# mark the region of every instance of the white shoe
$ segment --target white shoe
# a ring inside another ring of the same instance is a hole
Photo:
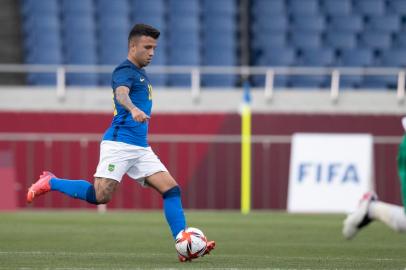
[[[347,239],[352,239],[357,233],[360,229],[369,224],[372,220],[368,215],[368,211],[370,203],[378,199],[375,192],[371,191],[364,194],[361,199],[359,203],[358,208],[352,213],[347,216],[343,223],[343,228],[342,232],[344,237]]]

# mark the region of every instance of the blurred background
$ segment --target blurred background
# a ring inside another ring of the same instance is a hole
[[[240,209],[240,110],[243,82],[249,82],[252,99],[252,209],[286,209],[292,135],[298,132],[315,133],[369,134],[373,136],[373,174],[376,188],[381,199],[394,203],[401,203],[396,167],[397,144],[404,133],[399,120],[406,113],[404,101],[406,53],[406,0],[143,0],[1,0],[0,5],[0,122],[0,162],[1,188],[7,196],[0,198],[0,209],[35,208],[90,208],[94,207],[58,194],[47,196],[28,206],[25,202],[26,190],[43,170],[50,170],[60,177],[74,179],[92,179],[98,162],[99,140],[112,118],[111,71],[127,57],[127,34],[135,23],[147,23],[162,31],[152,65],[146,68],[153,86],[154,112],[150,124],[150,143],[185,191],[184,204],[187,209]],[[149,190],[144,190],[127,179],[110,204],[109,208],[150,209],[160,208],[160,197]]]

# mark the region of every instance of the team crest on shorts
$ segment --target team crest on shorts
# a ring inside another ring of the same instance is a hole
[[[109,164],[108,167],[108,171],[113,172],[115,168],[115,165],[113,164]]]

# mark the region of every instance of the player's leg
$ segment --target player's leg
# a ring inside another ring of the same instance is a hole
[[[387,203],[380,201],[374,201],[370,203],[368,210],[368,214],[371,219],[378,220],[382,222],[392,229],[397,232],[406,232],[406,218],[403,207],[396,205]]]
[[[182,204],[181,199],[181,191],[177,183],[174,179],[169,173],[165,171],[161,171],[151,175],[146,178],[146,184],[152,187],[156,190],[162,195],[163,201],[163,208],[165,216],[171,230],[173,238],[175,239],[178,233],[182,230],[186,228],[186,222]]]
[[[89,182],[85,180],[70,180],[58,178],[50,172],[46,171],[39,177],[39,180],[30,187],[27,194],[27,202],[30,203],[37,197],[46,193],[50,191],[59,191],[73,198],[78,199],[84,200],[88,202],[93,204],[97,204],[94,186]]]
[[[363,228],[367,225],[373,220],[370,216],[369,212],[369,208],[370,204],[377,200],[377,195],[373,192],[367,192],[361,198],[357,209],[352,213],[347,216],[343,223],[343,227],[342,232],[343,236],[347,239],[351,239],[357,234],[359,230]]]
[[[92,204],[103,204],[109,202],[119,183],[118,181],[112,179],[100,178],[95,178],[94,185],[85,180],[73,180],[58,178],[50,172],[44,172],[38,181],[30,187],[27,196],[27,201],[30,203],[37,197],[50,191],[58,191],[72,198],[86,201]]]
[[[83,200],[93,204],[103,204],[108,202],[111,198],[122,177],[127,171],[129,167],[128,157],[124,154],[121,151],[122,144],[118,144],[114,142],[110,142],[102,141],[100,149],[100,160],[95,175],[95,181],[94,185],[85,180],[73,180],[58,178],[50,172],[44,172],[40,177],[38,181],[29,188],[27,196],[27,202],[31,203],[35,198],[50,191],[59,191],[73,198]]]
[[[401,144],[399,145],[397,161],[399,178],[401,186],[402,201],[404,209],[405,214],[406,212],[406,135],[404,135]]]
[[[146,184],[152,187],[156,190],[162,195],[163,199],[163,206],[166,219],[171,229],[174,239],[176,239],[177,234],[182,230],[186,228],[186,223],[183,209],[181,201],[181,194],[180,189],[177,183],[173,177],[166,171],[161,171],[151,175],[146,178]],[[205,252],[202,256],[209,254],[211,250],[215,249],[215,241],[208,241]],[[186,258],[179,254],[179,261],[184,262],[191,260],[190,258]]]

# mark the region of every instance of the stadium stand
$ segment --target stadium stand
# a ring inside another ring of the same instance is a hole
[[[28,64],[63,64],[63,60],[61,32],[59,1],[46,0],[42,1],[24,0],[21,3],[21,9],[23,22],[22,27],[24,47],[24,52],[25,62]],[[27,76],[27,83],[35,85],[55,85],[56,81],[56,75],[52,73],[29,73]]]
[[[19,7],[17,2],[13,0],[5,0],[1,2],[2,6],[0,10],[0,19],[2,27],[0,29],[0,63],[21,63],[23,59],[23,50],[20,32],[15,30],[21,28],[21,24]],[[4,73],[0,73],[0,84],[5,85],[15,85],[20,83],[25,80],[24,74]]]
[[[159,65],[168,65],[168,56],[167,45],[168,45],[166,29],[167,29],[167,17],[166,2],[163,0],[152,0],[148,1],[136,0],[130,0],[128,3],[130,6],[131,13],[130,11],[131,24],[136,22],[138,23],[140,22],[152,25],[160,30],[161,32],[157,49],[155,53],[155,56],[150,66]],[[168,74],[150,74],[149,77],[155,86],[166,86],[168,82]]]
[[[238,66],[240,62],[240,27],[238,19],[242,12],[239,8],[240,0],[224,0],[220,1],[206,0],[118,0],[114,1],[102,0],[44,0],[40,1],[28,0],[20,0],[24,49],[24,59],[25,63],[50,64],[58,64],[116,65],[125,58],[127,47],[127,39],[128,31],[133,23],[140,22],[151,24],[162,31],[155,58],[151,65],[190,66]],[[326,66],[357,67],[384,66],[401,67],[405,65],[400,61],[390,61],[387,56],[392,50],[404,50],[406,45],[405,30],[406,2],[402,0],[251,0],[249,12],[250,18],[248,28],[250,32],[250,64],[254,66],[295,66],[318,67]],[[69,74],[67,78],[68,85],[110,85],[110,74]],[[190,74],[150,74],[153,84],[159,86],[176,86],[189,87],[191,82]],[[326,85],[324,77],[312,79],[288,78],[281,76],[275,80],[275,86],[301,86],[322,87]],[[237,75],[202,75],[202,86],[217,86],[230,87],[238,85],[239,81]],[[352,75],[352,79],[343,79],[341,85],[358,88],[363,86],[386,87],[392,84],[392,80],[372,80],[372,83],[362,83],[369,80]],[[51,85],[55,83],[55,74],[29,74],[28,83],[36,85],[40,84]],[[253,80],[255,86],[263,86],[264,80],[254,75]]]
[[[66,64],[87,65],[94,65],[98,64],[98,59],[96,39],[96,28],[93,4],[91,0],[63,0],[61,3],[62,17],[61,30],[62,34],[64,58]],[[66,80],[67,84],[72,85],[89,85],[93,86],[98,85],[98,74],[68,73]]]

